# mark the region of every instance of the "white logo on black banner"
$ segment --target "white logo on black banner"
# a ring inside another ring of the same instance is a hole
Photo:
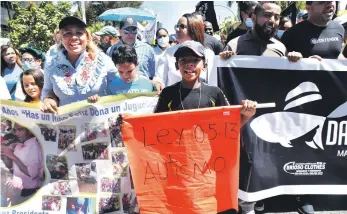
[[[326,163],[324,162],[307,163],[303,163],[289,162],[284,165],[283,170],[287,173],[299,176],[306,176],[323,175],[323,170],[325,170],[325,167]]]
[[[347,102],[346,102],[333,111],[329,116],[325,117],[315,115],[291,112],[286,112],[286,110],[293,108],[306,103],[322,99],[322,97],[319,93],[318,87],[313,82],[303,82],[298,86],[287,94],[285,102],[305,93],[315,93],[303,96],[290,102],[285,106],[284,111],[265,114],[256,118],[251,122],[250,126],[257,136],[263,140],[272,143],[279,143],[284,147],[293,147],[291,143],[292,140],[299,138],[316,129],[316,133],[311,141],[304,141],[308,146],[314,149],[324,149],[322,141],[322,131],[324,123],[327,118],[338,118],[347,115]],[[347,120],[345,125],[343,122],[340,129],[339,137],[337,140],[336,133],[337,129],[329,124],[328,129],[328,133],[334,134],[332,142],[328,135],[327,145],[336,145],[334,144],[342,145],[344,140],[347,139],[346,133],[343,133],[343,126],[347,125]]]

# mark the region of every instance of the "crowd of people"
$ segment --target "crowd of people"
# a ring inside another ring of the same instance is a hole
[[[71,149],[75,148],[75,147],[74,143],[76,134],[76,130],[74,127],[70,127],[68,126],[66,127],[59,127],[58,144],[58,149],[63,150],[68,149],[72,150]]]
[[[77,17],[67,16],[60,21],[58,28],[54,33],[54,44],[46,54],[32,47],[20,49],[7,45],[1,47],[1,80],[6,86],[1,98],[40,104],[41,111],[56,113],[59,107],[83,100],[96,103],[100,97],[128,93],[157,91],[160,97],[154,113],[171,111],[203,108],[230,105],[220,88],[208,85],[208,71],[211,71],[215,54],[226,60],[235,55],[286,57],[294,64],[304,57],[321,61],[325,59],[347,59],[347,41],[347,14],[336,18],[336,1],[306,1],[306,11],[299,11],[295,24],[290,17],[281,16],[281,7],[275,2],[238,1],[241,23],[227,37],[226,41],[220,41],[215,37],[211,23],[205,21],[199,12],[187,13],[178,18],[175,28],[176,38],[170,37],[167,29],[161,28],[156,31],[156,46],[154,47],[138,39],[137,20],[128,17],[119,22],[119,30],[110,25],[93,34],[88,30],[85,22]],[[241,116],[241,127],[255,114],[256,102],[248,100],[240,101],[242,105]],[[60,149],[66,149],[75,140],[75,131],[70,129],[60,129],[58,144]],[[114,165],[114,174],[122,174],[127,171],[126,154],[111,154]],[[242,212],[248,214],[264,210],[264,204],[260,202],[247,202],[239,200]],[[110,128],[112,146],[119,147],[124,145],[121,140],[120,127],[115,123],[111,123]],[[315,213],[310,198],[301,196],[297,200],[300,213]],[[88,183],[96,183],[95,178],[90,175],[91,168],[76,167],[76,171],[79,179]],[[1,129],[2,134],[7,132],[5,125]],[[85,151],[82,156],[87,157]],[[15,161],[14,166],[19,167]]]
[[[43,196],[42,203],[42,210],[51,211],[59,211],[61,207],[61,197],[57,196]]]
[[[102,159],[100,160],[108,159],[108,151],[107,147],[108,147],[107,143],[91,143],[93,144],[89,144],[82,146],[82,152],[84,161],[85,160],[91,160]]]
[[[104,213],[109,213],[117,211],[119,211],[121,207],[119,196],[111,196],[113,197],[108,197],[100,198],[99,203],[99,212],[97,212],[101,214]]]
[[[50,191],[50,194],[55,195],[62,195],[67,196],[65,195],[70,195],[72,194],[72,190],[69,181],[65,181],[59,180],[61,181],[54,182]]]
[[[42,124],[40,124],[41,133],[44,137],[45,142],[46,141],[49,141],[56,142],[56,139],[57,135],[56,131],[53,126],[46,125]]]
[[[114,179],[106,178],[102,178],[100,182],[101,186],[101,192],[118,193],[120,193],[121,185],[121,179],[113,178]]]
[[[98,138],[100,138],[107,137],[107,133],[106,129],[105,129],[103,124],[84,124],[84,133],[82,134],[81,141],[82,142],[92,141]]]
[[[122,118],[120,117],[116,117],[118,118],[109,118],[109,128],[111,144],[112,147],[125,147],[122,136],[121,129],[121,124]]]

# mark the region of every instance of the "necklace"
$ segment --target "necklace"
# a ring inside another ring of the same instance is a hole
[[[180,85],[179,92],[181,105],[183,109],[184,111],[185,109],[183,103],[181,94],[182,82],[180,82]],[[199,99],[198,110],[200,107],[201,98],[202,90],[202,84],[201,82],[200,89],[200,94],[199,92],[200,96]]]

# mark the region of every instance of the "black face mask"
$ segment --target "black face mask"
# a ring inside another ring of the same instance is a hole
[[[100,46],[102,49],[108,49],[111,45],[110,44],[106,44],[102,42],[101,41]]]
[[[260,26],[257,22],[256,20],[255,26],[256,27],[254,27],[257,34],[260,39],[264,40],[268,40],[276,35],[278,29],[274,28],[271,30],[267,29],[266,23],[262,26]]]

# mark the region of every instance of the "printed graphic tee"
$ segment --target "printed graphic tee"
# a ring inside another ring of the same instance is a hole
[[[181,87],[181,85],[181,81],[173,85],[165,88],[164,88],[160,95],[157,105],[153,113],[167,112],[172,111],[194,109],[203,108],[224,106],[228,106],[229,104],[223,92],[218,87],[212,86],[202,83],[199,88],[189,89]],[[179,91],[181,89],[181,97]],[[200,92],[201,94],[201,100],[200,97]],[[201,86],[201,91],[199,90]]]
[[[288,52],[297,51],[295,52],[300,52],[303,56],[305,58],[315,55],[317,55],[323,58],[332,59],[337,59],[341,51],[344,35],[344,29],[342,25],[334,21],[330,21],[326,27],[321,27],[317,26],[306,20],[295,25],[284,33],[281,40],[286,47]]]
[[[151,81],[146,77],[142,76],[136,76],[136,77],[132,82],[128,83],[124,82],[123,79],[114,72],[109,74],[108,75],[107,91],[107,95],[128,94],[127,93],[149,92],[155,91],[154,90],[153,85]]]

